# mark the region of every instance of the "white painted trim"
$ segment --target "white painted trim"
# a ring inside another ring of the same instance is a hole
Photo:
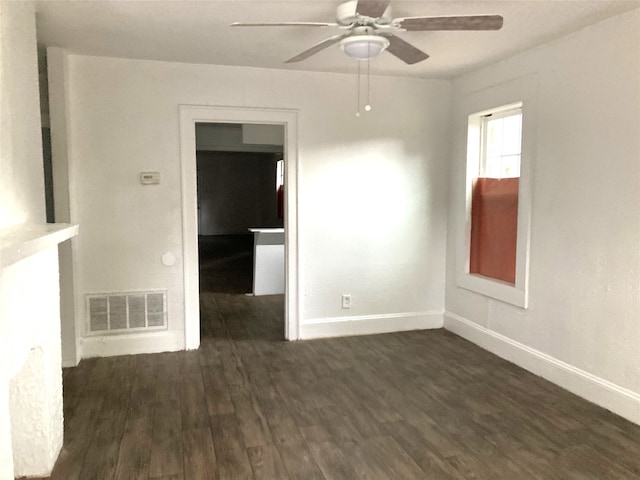
[[[528,346],[485,328],[451,312],[444,312],[444,328],[517,365],[556,384],[565,389],[613,412],[635,423],[640,424],[640,394],[601,378],[562,361]]]
[[[527,308],[528,300],[527,290],[525,290],[501,281],[466,272],[457,278],[457,285],[462,288],[523,308]]]
[[[387,333],[393,332],[443,328],[443,312],[430,312],[409,312],[392,314],[370,315],[351,317],[336,317],[303,321],[300,325],[300,339],[307,339]]]
[[[83,358],[153,353],[183,350],[185,343],[184,332],[180,331],[165,331],[141,334],[112,335],[95,337],[90,337],[81,339]]]
[[[293,110],[238,107],[179,105],[182,190],[183,252],[185,313],[185,349],[197,349],[200,343],[199,293],[198,269],[197,182],[195,140],[195,122],[247,123],[283,125],[285,129],[285,143],[284,147],[285,165],[285,265],[286,272],[285,285],[285,336],[289,341],[298,339],[299,302],[298,297],[298,228],[297,197],[298,175],[297,130],[297,111]]]
[[[76,185],[74,150],[71,142],[69,56],[66,50],[56,47],[47,47],[47,54],[49,103],[49,123],[51,131],[52,167],[54,199],[55,222],[75,223],[79,202]],[[78,290],[80,269],[78,264],[77,243],[74,238],[69,244],[60,245],[59,249],[61,301],[61,321],[64,325],[62,336],[63,340],[62,352],[66,363],[75,362],[73,366],[77,365],[82,357],[80,340],[84,334],[84,325],[80,316],[83,304],[82,293]],[[74,333],[73,345],[68,334],[71,326]]]

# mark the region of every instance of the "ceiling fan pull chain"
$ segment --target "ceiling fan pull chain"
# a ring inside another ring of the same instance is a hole
[[[367,102],[364,108],[367,112],[371,110],[370,97],[370,58],[367,58],[367,94]]]
[[[356,102],[356,116],[359,117],[360,115],[360,80],[361,68],[360,63],[362,63],[358,61],[357,64],[357,77],[356,75],[357,81]]]

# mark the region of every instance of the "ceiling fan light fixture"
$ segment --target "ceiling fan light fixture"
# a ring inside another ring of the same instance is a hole
[[[388,47],[390,42],[387,38],[377,35],[355,35],[346,38],[340,41],[340,47],[348,56],[357,60],[367,60],[375,57],[379,55]]]

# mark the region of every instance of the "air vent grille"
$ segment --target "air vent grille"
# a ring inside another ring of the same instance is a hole
[[[143,330],[149,330],[166,329],[167,324],[166,303],[166,291],[151,291],[149,292],[123,292],[100,294],[91,294],[86,296],[88,319],[88,330],[90,334],[119,333],[133,332]]]

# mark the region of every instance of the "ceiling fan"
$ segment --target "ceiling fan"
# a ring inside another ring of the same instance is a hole
[[[332,45],[339,43],[342,50],[351,57],[360,60],[367,60],[376,56],[386,50],[407,64],[411,65],[427,59],[429,55],[394,34],[398,32],[410,31],[465,30],[499,30],[504,23],[501,15],[478,15],[392,18],[391,13],[390,0],[350,0],[337,6],[336,23],[310,22],[248,23],[240,22],[231,23],[231,27],[287,27],[291,26],[310,27],[336,27],[345,31],[328,38],[286,61],[285,63],[295,63],[306,59]]]

